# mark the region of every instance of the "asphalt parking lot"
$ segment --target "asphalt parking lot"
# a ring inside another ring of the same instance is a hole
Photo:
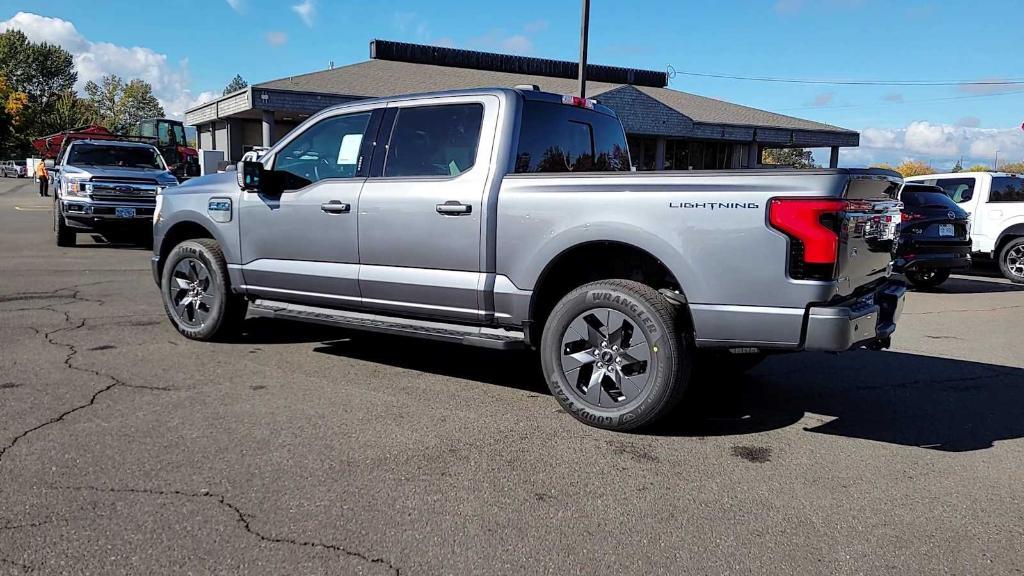
[[[703,381],[677,420],[649,434],[617,434],[585,427],[557,408],[528,354],[505,354],[251,319],[244,338],[233,344],[201,344],[182,339],[165,319],[148,267],[148,251],[80,237],[81,247],[58,249],[52,239],[49,204],[37,196],[30,180],[0,179],[0,574],[49,573],[140,574],[500,574],[941,573],[1008,574],[1024,572],[1024,292],[986,270],[956,277],[934,293],[911,293],[892,351],[774,357],[744,378]]]

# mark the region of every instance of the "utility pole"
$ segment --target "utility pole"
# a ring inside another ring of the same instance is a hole
[[[995,153],[995,159],[994,161],[993,170],[998,170],[998,150],[996,150]]]
[[[579,81],[579,96],[586,99],[587,59],[589,24],[590,0],[582,0],[582,8],[580,46],[579,71],[578,75]]]

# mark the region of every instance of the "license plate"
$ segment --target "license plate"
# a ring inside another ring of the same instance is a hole
[[[136,217],[136,208],[128,208],[116,207],[115,210],[115,216],[119,218],[132,218]]]
[[[955,235],[954,225],[950,224],[943,224],[939,226],[939,237],[951,237]]]

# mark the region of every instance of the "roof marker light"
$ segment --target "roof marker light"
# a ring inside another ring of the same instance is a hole
[[[565,104],[590,109],[594,109],[595,101],[577,96],[569,95],[563,95],[562,99],[562,103]]]

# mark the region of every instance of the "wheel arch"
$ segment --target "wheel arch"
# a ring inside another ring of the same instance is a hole
[[[629,242],[620,240],[587,240],[564,248],[546,263],[538,275],[532,292],[530,304],[530,319],[527,335],[530,342],[538,342],[545,322],[553,307],[563,296],[579,286],[598,280],[622,279],[638,281],[657,290],[666,289],[679,295],[672,299],[681,304],[687,301],[683,284],[666,263],[650,251]],[[683,305],[688,328],[692,331],[693,321],[687,306]],[[588,263],[600,259],[601,264],[589,267]]]
[[[1014,239],[1020,237],[1024,237],[1024,223],[1018,223],[1010,226],[1003,230],[997,238],[994,248],[993,257],[999,258],[1005,245]]]
[[[194,220],[190,219],[186,219],[177,222],[169,227],[162,237],[160,244],[156,249],[158,250],[158,271],[162,274],[164,264],[170,251],[176,246],[182,242],[193,239],[204,238],[212,239],[220,241],[212,231],[205,226]]]

